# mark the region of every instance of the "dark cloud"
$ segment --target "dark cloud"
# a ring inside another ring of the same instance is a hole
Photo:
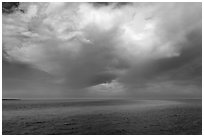
[[[2,13],[10,13],[14,12],[14,10],[18,8],[19,4],[19,2],[3,2],[2,5]]]
[[[119,7],[127,5],[132,4],[131,2],[93,2],[92,4],[97,7],[101,7],[105,6],[114,5],[114,7]]]
[[[20,9],[19,6],[20,3],[18,2],[2,2],[2,13],[6,14],[10,14],[16,11],[20,11],[20,12],[24,13],[24,10]]]

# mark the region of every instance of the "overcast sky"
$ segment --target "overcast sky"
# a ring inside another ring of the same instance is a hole
[[[2,62],[3,74],[3,98],[124,98],[128,97],[148,99],[149,98],[201,98],[202,88],[202,12],[201,3],[96,3],[20,3],[20,5],[8,6],[4,10],[2,17],[3,45],[3,58]]]

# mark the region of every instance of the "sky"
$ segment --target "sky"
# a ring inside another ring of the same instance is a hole
[[[202,92],[202,3],[33,3],[4,3],[2,18],[2,84],[3,98],[125,98],[148,99],[166,99],[189,98],[201,98]]]

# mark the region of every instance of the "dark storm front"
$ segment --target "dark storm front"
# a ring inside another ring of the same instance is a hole
[[[87,2],[83,3],[77,2],[58,3],[46,2],[2,2],[2,93],[3,103],[2,120],[3,124],[2,131],[4,135],[29,134],[63,134],[68,135],[72,134],[83,135],[91,134],[104,135],[153,135],[157,134],[166,135],[201,134],[202,116],[202,13],[202,3],[196,2],[187,3],[183,2],[154,3],[130,2],[126,3],[108,2]]]
[[[107,135],[124,135],[128,134],[133,135],[145,134],[146,135],[161,134],[165,135],[174,134],[179,134],[183,135],[188,134],[201,134],[202,128],[202,113],[201,100],[104,100],[78,99],[74,100],[19,100],[17,101],[3,100],[3,135],[22,134],[70,134],[83,135],[90,134]]]

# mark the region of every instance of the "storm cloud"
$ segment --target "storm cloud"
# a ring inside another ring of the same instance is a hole
[[[148,98],[200,98],[202,90],[202,12],[201,3],[21,3],[13,9],[11,6],[12,12],[7,11],[2,15],[3,35],[3,97],[22,97],[35,98],[43,97],[47,98],[74,97],[125,97]]]

